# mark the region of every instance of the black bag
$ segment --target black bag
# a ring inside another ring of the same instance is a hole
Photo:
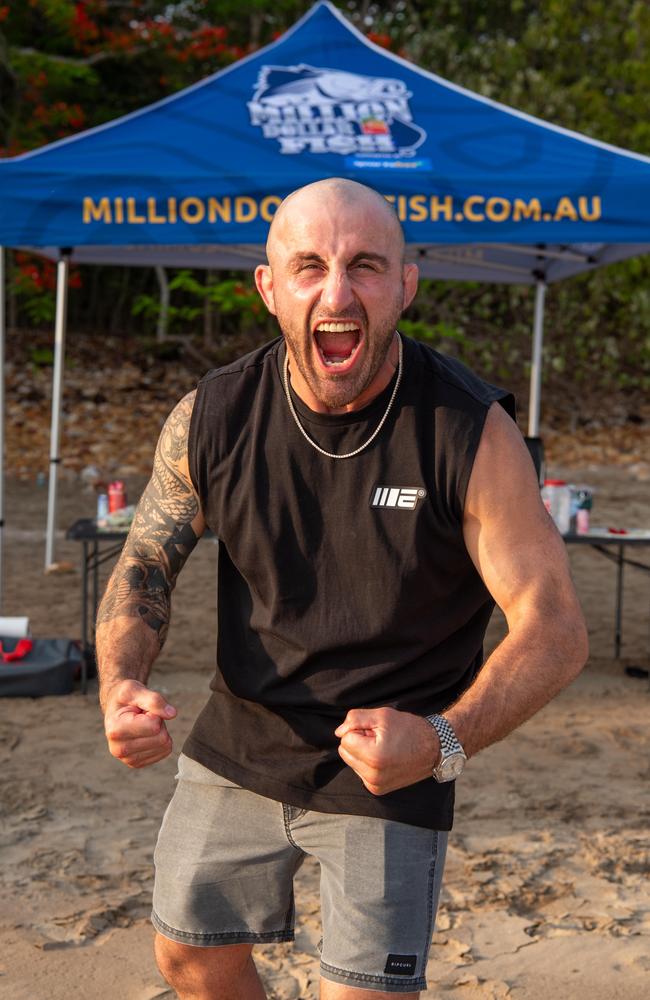
[[[70,694],[73,690],[75,678],[80,670],[82,655],[79,644],[69,639],[19,639],[12,638],[0,638],[0,696],[21,697],[35,697]]]

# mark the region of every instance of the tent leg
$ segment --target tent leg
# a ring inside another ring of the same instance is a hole
[[[54,361],[50,447],[49,482],[45,565],[46,572],[54,562],[54,554],[56,523],[57,488],[60,442],[60,431],[63,379],[63,368],[65,352],[69,261],[69,252],[63,251],[57,265],[57,283]]]
[[[4,565],[3,561],[4,553],[4,484],[5,456],[5,322],[6,315],[5,310],[5,250],[0,245],[0,613],[2,612],[4,587]]]
[[[157,334],[156,338],[158,343],[164,342],[167,338],[169,314],[169,305],[170,297],[169,284],[166,273],[165,268],[161,266],[156,266],[155,271],[158,279],[160,290],[160,307],[157,325]]]
[[[542,352],[545,296],[547,287],[543,281],[538,281],[536,285],[532,357],[531,366],[528,429],[528,437],[534,438],[539,436],[541,388],[542,378]]]

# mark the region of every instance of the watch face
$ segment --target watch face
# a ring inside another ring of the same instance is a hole
[[[440,780],[445,781],[453,780],[459,776],[463,770],[465,764],[466,758],[463,753],[453,753],[443,761],[439,766],[438,771],[440,775]]]

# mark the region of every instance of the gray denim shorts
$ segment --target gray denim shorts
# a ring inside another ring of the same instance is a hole
[[[177,942],[205,947],[236,943],[293,941],[294,916],[293,877],[307,854],[320,862],[322,931],[321,972],[324,978],[350,986],[400,993],[426,989],[425,972],[445,859],[447,834],[376,818],[317,812],[286,805],[242,788],[180,754],[176,790],[164,816],[154,856],[156,869],[152,921],[157,932]]]

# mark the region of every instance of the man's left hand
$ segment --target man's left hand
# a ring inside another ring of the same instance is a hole
[[[437,761],[440,750],[439,739],[434,729],[424,718],[388,707],[372,709],[354,709],[349,711],[344,721],[335,731],[335,735],[340,738],[339,755],[355,772],[369,791],[375,795],[383,795],[432,776],[432,767]]]

